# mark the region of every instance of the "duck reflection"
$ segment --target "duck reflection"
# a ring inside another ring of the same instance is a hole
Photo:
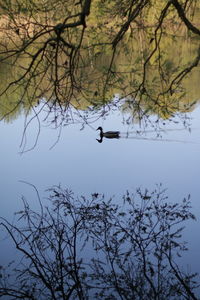
[[[103,132],[103,130],[101,126],[96,129],[100,131],[100,139],[95,139],[100,143],[102,143],[104,137],[108,139],[118,139],[120,138],[140,140],[159,141],[185,143],[194,143],[190,141],[179,140],[171,139],[166,139],[162,137],[163,136],[157,133],[157,137],[147,137],[143,136],[143,134],[154,133],[156,132],[152,130],[144,131],[135,131],[123,133],[118,131],[109,131]],[[186,129],[172,129],[162,130],[161,128],[160,133],[165,133],[169,131],[173,131],[184,130]]]
[[[102,143],[104,137],[110,139],[119,139],[120,137],[120,132],[118,131],[111,131],[103,132],[103,131],[102,127],[97,127],[99,128],[95,129],[100,131],[100,139],[95,139],[100,143]]]

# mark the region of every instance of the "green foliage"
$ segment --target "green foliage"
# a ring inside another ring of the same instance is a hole
[[[24,103],[30,103],[29,108],[34,106],[38,101],[45,99],[48,108],[49,103],[58,110],[57,118],[62,111],[62,116],[71,105],[75,109],[89,110],[104,107],[105,104],[110,105],[114,97],[118,94],[119,106],[121,106],[121,99],[132,103],[132,107],[138,106],[137,110],[127,110],[125,102],[122,110],[128,112],[136,120],[155,113],[159,118],[167,119],[180,112],[186,112],[192,109],[191,103],[198,101],[200,92],[198,83],[199,73],[198,34],[189,36],[188,30],[192,27],[186,27],[172,3],[166,10],[166,1],[114,1],[87,0],[74,3],[74,1],[54,0],[49,1],[35,0],[28,1],[22,0],[15,1],[7,0],[0,0],[1,14],[0,24],[2,41],[0,48],[0,62],[8,64],[9,76],[2,71],[0,75],[6,86],[1,95],[3,102],[8,102],[7,98],[15,98],[14,102],[19,103],[19,111]],[[194,27],[199,16],[200,7],[198,3],[192,1],[184,6],[184,12],[189,21],[193,21]],[[90,9],[86,15],[83,15],[86,3]],[[2,117],[7,116],[7,112],[1,111]],[[3,106],[9,108],[8,104]]]

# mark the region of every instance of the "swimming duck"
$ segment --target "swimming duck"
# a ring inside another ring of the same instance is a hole
[[[103,132],[103,131],[102,127],[97,127],[99,128],[95,129],[100,131],[100,139],[97,139],[98,142],[101,143],[103,139],[103,137],[111,139],[119,139],[120,137],[120,132],[118,131],[111,131]]]

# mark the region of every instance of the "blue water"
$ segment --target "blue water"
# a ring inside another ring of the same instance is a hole
[[[21,195],[25,196],[33,208],[38,208],[33,188],[19,181],[26,181],[36,186],[41,196],[45,198],[48,194],[45,190],[53,185],[60,184],[73,190],[75,194],[86,195],[96,192],[103,193],[108,197],[115,196],[116,201],[120,203],[122,195],[128,190],[133,193],[137,187],[154,189],[156,183],[162,183],[167,190],[171,202],[178,202],[191,193],[192,209],[197,217],[197,222],[191,222],[187,224],[184,237],[189,243],[190,251],[183,258],[183,264],[189,265],[192,270],[200,272],[200,262],[199,258],[200,248],[199,230],[200,204],[200,186],[199,182],[200,168],[200,126],[199,122],[200,112],[199,108],[188,115],[191,119],[191,132],[183,129],[182,124],[166,124],[165,130],[162,134],[162,141],[151,140],[155,135],[147,132],[142,139],[136,139],[134,133],[130,134],[128,139],[124,138],[117,140],[105,140],[100,145],[96,140],[98,133],[95,129],[100,125],[106,130],[119,130],[125,133],[129,127],[122,125],[121,118],[118,114],[114,114],[106,120],[92,124],[93,129],[86,126],[84,130],[80,130],[81,125],[72,125],[64,127],[58,143],[50,150],[57,139],[58,131],[48,127],[42,126],[38,142],[34,149],[21,155],[20,143],[22,136],[24,121],[22,117],[11,124],[0,123],[1,148],[0,153],[0,164],[1,216],[12,220],[14,212],[22,208]],[[6,260],[10,260],[16,251],[6,242],[0,251],[0,264]],[[32,123],[27,132],[27,149],[33,145],[38,130],[37,123]],[[130,130],[138,130],[137,125]],[[2,242],[3,234],[0,240]],[[174,129],[169,131],[166,129]]]

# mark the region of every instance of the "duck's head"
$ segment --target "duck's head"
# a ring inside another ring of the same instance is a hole
[[[103,130],[101,126],[96,129],[97,130],[101,131],[100,132],[100,138],[102,141],[103,137]]]

